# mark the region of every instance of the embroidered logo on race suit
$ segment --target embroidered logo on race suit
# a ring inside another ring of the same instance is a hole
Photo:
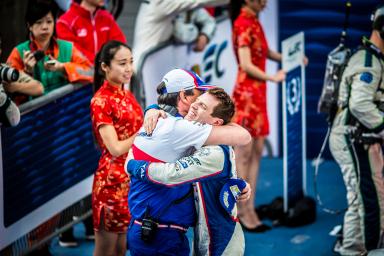
[[[137,136],[144,137],[150,137],[150,135],[149,135],[145,132],[139,132],[138,131]]]
[[[207,156],[211,153],[211,150],[209,148],[205,147],[204,147],[200,149],[198,153],[198,157],[202,157]]]
[[[223,195],[223,202],[226,208],[227,207],[228,208],[229,207],[228,196],[229,198],[229,194],[226,190]]]
[[[140,177],[141,179],[145,178],[146,170],[146,164],[143,164],[140,168]]]
[[[231,188],[230,189],[232,193],[235,198],[236,200],[239,195],[240,195],[241,191],[240,191],[238,186],[237,185],[233,185],[229,187]]]
[[[181,159],[176,162],[176,171],[178,171],[183,168],[184,169],[188,168],[190,166],[196,165],[200,165],[201,167],[201,163],[199,159],[195,157],[191,156],[189,156]]]
[[[87,35],[87,30],[84,28],[80,28],[82,29],[78,29],[77,32],[77,36],[80,37],[86,37]]]
[[[179,164],[180,165],[184,168],[184,169],[188,167],[188,163],[184,161],[184,159],[177,161]]]
[[[373,75],[372,74],[368,72],[365,72],[361,74],[360,79],[362,81],[368,84],[370,84],[371,83],[373,79]]]
[[[201,126],[205,126],[206,124],[198,122],[199,121],[194,121],[192,122],[194,125]]]
[[[103,27],[99,30],[102,31],[106,31],[110,30],[110,28],[106,26]]]

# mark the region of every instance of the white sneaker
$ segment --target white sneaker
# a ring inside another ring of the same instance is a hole
[[[88,240],[94,240],[95,239],[95,235],[93,234],[89,235],[87,235],[84,237]]]
[[[342,244],[342,241],[339,239],[337,239],[333,247],[333,253],[337,255],[341,255],[340,252]]]
[[[68,235],[64,236],[60,235],[59,238],[59,245],[62,247],[77,247],[78,245],[78,243],[73,235]]]

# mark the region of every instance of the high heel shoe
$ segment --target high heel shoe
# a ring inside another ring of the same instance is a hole
[[[244,225],[240,220],[239,218],[239,223],[240,223],[244,231],[252,233],[263,233],[269,230],[271,230],[271,227],[263,223],[253,228],[249,228]]]
[[[261,220],[268,218],[269,212],[269,206],[265,204],[259,206],[254,208],[254,210],[256,214],[259,218]]]

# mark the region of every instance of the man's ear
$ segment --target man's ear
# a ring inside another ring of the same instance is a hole
[[[212,125],[216,126],[220,126],[223,125],[224,122],[223,119],[215,117],[214,116],[214,120],[212,124]]]
[[[189,103],[187,98],[187,94],[186,96],[185,91],[180,91],[179,98],[180,96],[180,101],[183,103],[188,104]]]

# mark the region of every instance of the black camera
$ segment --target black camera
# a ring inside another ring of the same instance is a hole
[[[33,55],[37,62],[44,58],[45,54],[44,55],[44,51],[40,50],[36,50],[33,54]]]
[[[6,65],[0,65],[0,84],[2,81],[9,82],[14,82],[18,80],[19,78],[19,71]]]
[[[158,225],[151,217],[147,216],[142,220],[141,233],[141,239],[145,242],[151,242],[154,238],[155,237]]]

